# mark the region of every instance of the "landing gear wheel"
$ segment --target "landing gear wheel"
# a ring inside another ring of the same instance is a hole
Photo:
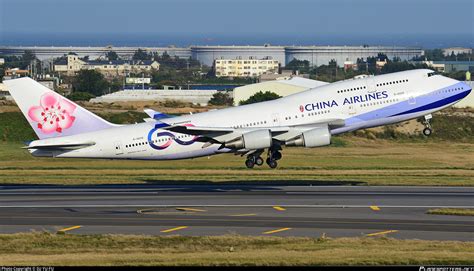
[[[276,160],[268,159],[267,158],[267,163],[269,166],[269,167],[273,169],[277,167],[277,165],[278,165]]]
[[[263,160],[261,157],[257,157],[255,160],[255,164],[259,166],[263,165],[264,161]]]
[[[425,116],[424,115],[424,119],[423,123],[425,127],[423,130],[423,134],[428,137],[429,136],[432,134],[432,128],[430,122],[431,118],[432,120],[432,116],[433,115],[429,114]]]
[[[276,160],[269,158],[268,159],[267,157],[266,162],[269,166],[271,168],[276,168],[278,164],[277,164]]]
[[[247,168],[253,168],[255,164],[255,162],[251,159],[247,159],[245,162],[245,164]]]
[[[432,129],[428,127],[427,127],[423,129],[423,134],[428,137],[429,136],[432,134]]]

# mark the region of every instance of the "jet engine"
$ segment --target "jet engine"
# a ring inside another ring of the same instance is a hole
[[[270,130],[266,129],[252,131],[241,135],[241,136],[225,143],[225,147],[239,149],[249,149],[249,150],[269,148],[272,144],[272,136]]]
[[[286,141],[284,145],[291,146],[317,147],[328,145],[330,144],[331,136],[328,126],[320,127],[303,132],[302,134],[292,139]]]

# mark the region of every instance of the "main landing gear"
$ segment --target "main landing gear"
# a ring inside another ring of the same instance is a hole
[[[269,148],[266,160],[267,165],[271,168],[276,168],[278,165],[277,160],[280,160],[282,157],[281,151],[280,153],[281,147],[279,146],[271,146],[273,147]],[[245,164],[247,168],[252,168],[256,165],[259,166],[263,165],[264,160],[262,159],[261,155],[264,151],[262,150],[248,155]]]
[[[432,120],[432,116],[433,115],[429,114],[424,117],[423,125],[424,123],[425,127],[423,130],[423,134],[428,137],[429,136],[432,134],[432,128],[430,122],[431,118]]]
[[[246,160],[245,163],[246,167],[248,168],[252,168],[256,165],[259,166],[263,165],[263,160],[261,157],[262,152],[263,154],[263,150],[259,150],[261,151],[258,151],[248,155]]]
[[[246,158],[245,164],[247,168],[252,168],[256,165],[259,166],[263,165],[263,160],[260,156],[250,155]]]
[[[271,146],[273,147],[269,148],[266,161],[267,165],[271,168],[276,168],[278,165],[277,160],[280,160],[282,157],[281,151],[280,153],[281,148],[280,146],[274,147],[276,146]]]

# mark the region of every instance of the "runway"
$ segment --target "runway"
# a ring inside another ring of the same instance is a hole
[[[303,236],[318,237],[324,235],[331,237],[384,236],[397,238],[474,241],[474,216],[428,215],[426,210],[436,208],[474,208],[474,187],[399,187],[337,186],[226,185],[109,185],[87,186],[0,186],[0,233],[28,232],[32,230],[55,232],[61,230],[69,234],[114,233],[166,235],[176,234],[185,235],[212,235],[231,234],[275,236]]]

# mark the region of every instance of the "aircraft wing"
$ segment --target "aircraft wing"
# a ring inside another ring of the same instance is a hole
[[[291,126],[259,127],[247,127],[243,128],[223,127],[212,127],[185,125],[185,124],[160,127],[162,129],[178,133],[199,136],[198,141],[207,143],[202,148],[207,147],[213,144],[220,144],[223,146],[240,138],[245,134],[261,130],[268,130],[274,140],[284,142],[299,136],[304,132],[322,127],[328,127],[325,129],[331,129],[344,126],[346,122],[342,119],[329,119],[316,122],[311,124]]]
[[[238,132],[243,133],[255,130],[266,129],[270,130],[273,133],[277,133],[289,131],[290,127],[266,127],[244,128],[222,127],[213,127],[195,126],[173,125],[174,126],[163,127],[162,129],[168,130],[174,132],[191,135],[198,135],[221,134],[225,134]]]

